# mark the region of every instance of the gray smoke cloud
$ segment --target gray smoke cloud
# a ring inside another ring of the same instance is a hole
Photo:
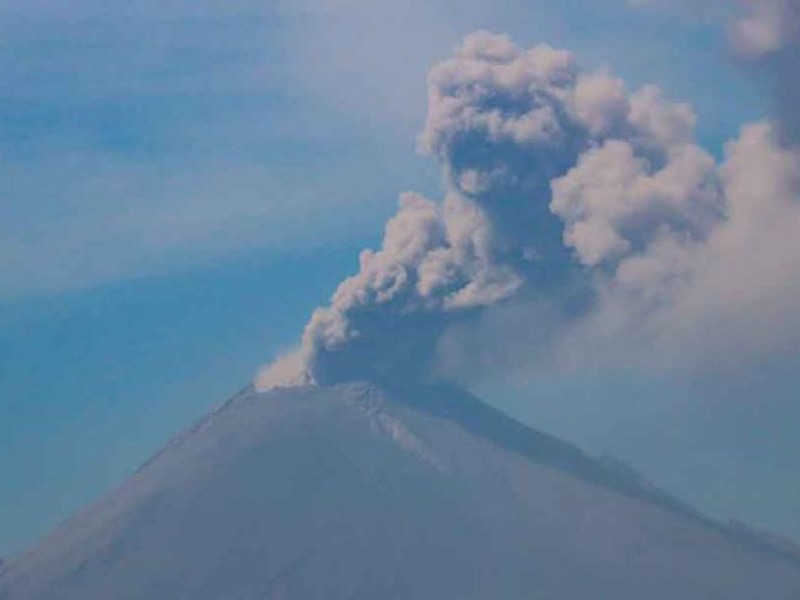
[[[630,364],[640,357],[687,365],[733,364],[791,351],[800,342],[800,322],[794,309],[800,296],[800,240],[800,154],[780,144],[777,129],[770,123],[746,125],[738,139],[729,144],[724,162],[717,165],[695,147],[678,150],[660,168],[644,163],[618,141],[586,154],[567,175],[553,182],[553,211],[566,217],[566,240],[583,263],[607,265],[606,274],[598,281],[596,298],[591,311],[576,322],[565,336],[572,354],[603,346],[610,355],[622,353]]]
[[[796,360],[800,346],[800,235],[800,151],[781,143],[777,126],[767,121],[745,125],[738,138],[728,144],[724,160],[718,163],[693,145],[674,150],[669,161],[659,165],[644,158],[618,139],[587,151],[567,174],[554,180],[551,210],[564,221],[564,239],[591,285],[589,296],[577,310],[565,309],[563,297],[551,294],[538,299],[514,301],[491,309],[478,321],[454,325],[440,343],[440,360],[449,375],[462,379],[492,377],[514,372],[523,378],[545,372],[623,367],[641,372],[679,372],[729,381],[773,361]]]
[[[412,192],[401,196],[399,211],[387,224],[381,249],[362,252],[359,272],[341,283],[328,306],[316,309],[304,331],[300,347],[264,369],[256,381],[261,388],[304,382],[330,383],[349,379],[427,378],[437,366],[439,338],[454,324],[477,321],[488,309],[528,295],[559,295],[582,264],[610,281],[636,271],[629,261],[671,244],[700,244],[725,212],[714,159],[693,143],[694,115],[689,105],[670,102],[653,85],[629,94],[622,81],[605,72],[582,73],[572,54],[545,46],[522,50],[506,36],[480,32],[468,36],[454,57],[434,67],[429,76],[428,118],[420,139],[420,150],[439,159],[444,177],[444,199],[437,203]]]

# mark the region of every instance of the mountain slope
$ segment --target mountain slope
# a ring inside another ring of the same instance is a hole
[[[457,389],[441,387],[386,391],[364,384],[348,384],[325,388],[293,388],[258,394],[246,390],[170,444],[113,493],[59,528],[29,552],[0,569],[0,600],[116,600],[409,599],[542,599],[787,600],[800,598],[800,557],[714,523],[619,470],[592,460],[572,446],[522,426]]]

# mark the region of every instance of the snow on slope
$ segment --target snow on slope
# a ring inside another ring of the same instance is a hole
[[[442,387],[387,391],[356,383],[324,388],[306,387],[256,394],[247,389],[170,444],[113,493],[60,527],[30,551],[0,568],[0,600],[140,600],[393,599],[712,600],[797,600],[800,596],[800,556],[713,523],[620,470],[592,460],[572,446],[522,426],[457,389]]]

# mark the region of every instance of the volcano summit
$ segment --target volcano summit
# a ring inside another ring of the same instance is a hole
[[[454,387],[436,386],[386,390],[360,382],[324,387],[296,387],[257,393],[248,388],[173,441],[114,492],[64,524],[27,553],[0,568],[0,600],[91,600],[422,599],[532,599],[585,600],[598,598],[666,600],[794,600],[800,596],[800,553],[711,520],[655,489],[624,469],[593,459],[571,445],[528,428]]]

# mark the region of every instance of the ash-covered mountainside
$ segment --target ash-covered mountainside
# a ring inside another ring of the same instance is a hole
[[[99,600],[432,599],[473,599],[642,600],[797,600],[800,596],[800,557],[789,548],[773,545],[741,528],[724,528],[655,490],[624,469],[591,459],[574,447],[523,426],[459,390],[445,386],[388,391],[356,383],[326,387],[287,388],[261,394],[246,390],[171,443],[116,491],[60,527],[30,551],[0,567],[0,600]]]

